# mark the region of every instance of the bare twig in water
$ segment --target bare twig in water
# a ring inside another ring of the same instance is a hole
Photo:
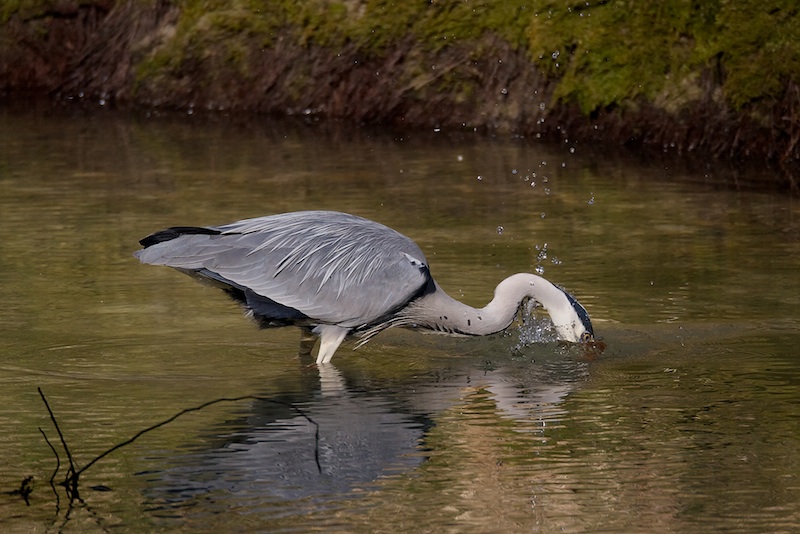
[[[128,439],[115,445],[94,458],[81,468],[77,468],[54,414],[49,405],[42,390],[38,388],[39,393],[47,409],[54,426],[58,434],[70,465],[64,481],[60,484],[65,487],[70,501],[79,500],[78,483],[80,475],[102,459],[114,452],[132,443],[147,433],[162,427],[174,421],[185,414],[202,410],[213,405],[225,402],[237,402],[245,400],[254,400],[268,402],[284,406],[296,412],[315,427],[315,440],[314,457],[318,472],[323,473],[319,455],[319,425],[304,411],[293,404],[261,396],[247,395],[238,397],[220,398],[209,401],[194,407],[184,409],[172,416],[162,421],[152,425],[138,432]],[[54,480],[60,468],[60,459],[56,450],[50,442],[45,433],[40,428],[40,431],[56,457],[57,465],[50,482],[55,492]]]
[[[60,497],[55,487],[55,479],[60,469],[61,464],[59,456],[55,448],[50,441],[46,434],[40,426],[39,431],[43,436],[47,444],[50,448],[54,455],[56,459],[56,466],[49,480],[49,484],[55,495],[56,499],[56,510],[59,510],[60,501]]]
[[[41,388],[37,388],[50,416],[50,418],[59,436],[62,446],[69,461],[69,468],[63,484],[71,500],[80,499],[78,492],[78,473],[71,453],[53,412]],[[55,450],[51,444],[51,449]]]

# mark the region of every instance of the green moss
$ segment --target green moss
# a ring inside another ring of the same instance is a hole
[[[790,80],[798,81],[800,74],[800,9],[795,1],[772,1],[768,2],[726,2],[716,17],[713,32],[705,38],[698,48],[699,59],[719,58],[725,75],[724,87],[727,98],[737,108],[758,100],[780,98]]]
[[[11,16],[16,14],[25,19],[37,17],[45,13],[53,4],[52,0],[2,0],[0,3],[0,24],[4,24],[8,22]]]
[[[487,32],[495,33],[514,47],[525,45],[525,30],[529,16],[529,2],[491,0],[483,2],[459,1],[451,0],[431,3],[416,33],[430,47],[437,49],[453,43],[468,40],[475,40]]]
[[[553,1],[540,2],[528,28],[529,48],[532,58],[540,67],[560,81],[555,97],[563,101],[576,101],[585,113],[604,107],[629,103],[639,96],[651,101],[669,94],[675,96],[700,70],[722,71],[726,99],[735,109],[765,98],[779,98],[789,80],[794,79],[800,71],[800,20],[794,2],[724,1],[669,0],[659,3],[612,0],[605,2],[574,2],[569,4]]]
[[[359,19],[353,21],[347,31],[349,39],[354,43],[373,53],[377,53],[400,41],[413,35],[414,27],[423,16],[428,5],[428,1],[412,0],[404,2],[398,2],[383,0],[368,0],[363,3],[363,13]]]
[[[271,3],[243,0],[226,1],[214,0],[185,0],[179,4],[181,15],[173,33],[168,36],[144,59],[136,67],[136,85],[144,80],[166,75],[179,76],[186,67],[204,63],[209,70],[224,76],[231,72],[244,78],[248,77],[248,58],[253,48],[270,46],[273,42],[276,30],[286,23],[284,14],[276,2]]]
[[[650,3],[615,1],[599,4],[583,2],[571,6],[556,2],[544,2],[531,21],[528,31],[530,43],[529,48],[534,61],[549,74],[561,79],[555,95],[559,99],[576,101],[584,112],[625,102],[640,96],[651,99],[663,89],[670,79],[681,78],[691,66],[688,61],[692,54],[693,40],[691,27],[697,22],[691,0],[680,0],[669,2]]]
[[[235,70],[240,71],[247,50],[255,46],[271,46],[278,30],[291,30],[299,45],[335,48],[353,44],[362,54],[379,55],[398,42],[410,38],[423,50],[436,51],[455,43],[473,40],[488,31],[496,33],[516,46],[524,45],[527,3],[518,1],[504,2],[497,0],[482,2],[412,0],[405,2],[381,0],[308,0],[301,2],[288,0],[254,1],[185,0],[179,3],[181,14],[174,38],[137,71],[142,76],[150,75],[159,66],[174,66],[192,58],[207,60],[219,56],[230,61]],[[164,59],[166,53],[172,60]]]

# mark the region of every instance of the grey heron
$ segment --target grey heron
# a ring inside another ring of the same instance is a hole
[[[426,258],[416,243],[404,235],[382,224],[350,214],[328,211],[300,211],[249,219],[218,226],[178,226],[156,232],[139,241],[144,248],[133,254],[144,264],[168,266],[222,289],[245,308],[247,313],[263,328],[293,325],[302,328],[301,353],[310,354],[317,337],[321,340],[316,363],[327,364],[345,337],[350,336],[366,341],[384,329],[398,327],[462,336],[478,336],[501,332],[512,323],[523,301],[532,298],[548,311],[560,340],[576,343],[594,341],[594,333],[588,313],[569,293],[539,276],[525,273],[515,274],[500,282],[491,301],[485,307],[477,309],[449,297],[432,278]]]

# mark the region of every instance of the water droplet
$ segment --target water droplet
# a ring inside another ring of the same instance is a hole
[[[538,252],[537,256],[537,260],[540,261],[547,259],[547,243],[544,243],[542,246],[536,245],[535,248]]]
[[[463,159],[463,155],[458,155],[457,157],[457,161],[462,162],[464,158]]]

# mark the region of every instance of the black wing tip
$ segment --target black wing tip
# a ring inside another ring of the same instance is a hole
[[[173,227],[162,230],[149,235],[138,242],[146,248],[154,245],[172,240],[184,235],[218,235],[222,233],[218,230],[204,227],[181,227]]]

